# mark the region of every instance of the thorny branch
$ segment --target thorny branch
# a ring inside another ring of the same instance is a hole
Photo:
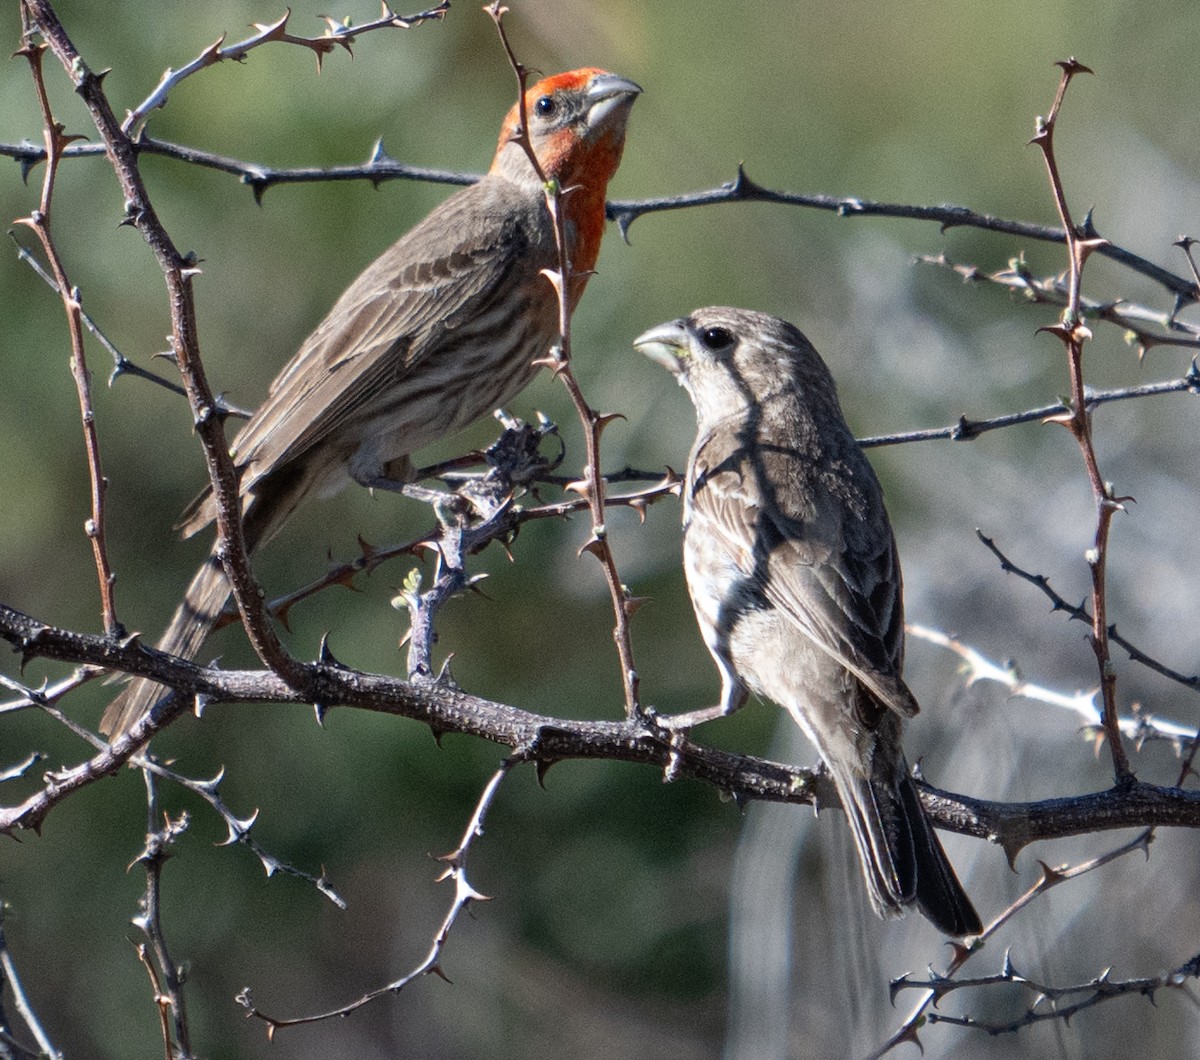
[[[863,448],[933,440],[970,441],[987,432],[1033,422],[1045,422],[1070,413],[1070,406],[1060,399],[1053,404],[981,420],[973,420],[961,415],[954,424],[940,427],[918,429],[858,439]],[[1085,385],[1084,390],[1086,411],[1089,416],[1095,408],[1113,402],[1179,393],[1200,394],[1200,365],[1194,360],[1186,375],[1181,378],[1123,388],[1095,390]]]
[[[1003,553],[993,540],[977,529],[977,536],[999,561],[1003,571],[1014,574],[1041,590],[1051,602],[1053,610],[1065,612],[1069,619],[1081,621],[1090,626],[1094,625],[1094,618],[1085,606],[1070,603],[1054,590],[1047,576],[1027,571],[1015,564]],[[1131,660],[1138,662],[1155,672],[1194,691],[1200,692],[1200,674],[1186,675],[1170,667],[1146,653],[1118,633],[1116,625],[1110,624],[1107,631],[1109,639],[1123,648]]]
[[[142,131],[151,111],[165,106],[170,92],[187,77],[223,61],[243,62],[250,51],[267,43],[279,42],[308,48],[314,53],[319,71],[325,56],[340,46],[350,55],[357,36],[380,29],[391,28],[409,29],[428,21],[442,19],[449,10],[449,0],[444,0],[434,8],[409,16],[398,16],[383,2],[381,18],[355,27],[348,18],[341,22],[324,15],[327,31],[319,37],[295,36],[287,31],[291,13],[289,8],[275,23],[254,25],[256,33],[237,44],[225,45],[225,33],[193,60],[178,70],[167,69],[152,94],[126,115],[121,127],[123,132],[137,138]]]
[[[1178,319],[1176,311],[1164,312],[1126,301],[1101,302],[1079,297],[1080,310],[1088,317],[1101,320],[1124,329],[1128,340],[1136,345],[1139,360],[1143,360],[1151,349],[1158,346],[1193,348],[1200,347],[1200,327]],[[1008,268],[988,273],[973,265],[950,262],[944,252],[937,255],[922,255],[914,259],[917,263],[950,270],[960,276],[964,283],[988,283],[1005,288],[1023,296],[1031,303],[1067,308],[1070,294],[1063,276],[1036,277],[1020,257],[1010,260]],[[1150,330],[1151,325],[1159,330]]]
[[[804,804],[837,805],[832,784],[817,772],[738,754],[731,754],[672,738],[637,721],[575,721],[538,714],[469,694],[447,683],[417,683],[350,670],[332,661],[313,665],[317,701],[411,718],[426,724],[437,734],[453,732],[479,737],[517,749],[532,747],[543,766],[570,759],[601,759],[645,764],[699,781],[738,798]],[[223,702],[272,703],[309,707],[314,697],[291,687],[271,671],[219,670],[155,651],[138,643],[115,644],[105,638],[56,629],[0,604],[0,634],[27,659],[44,658],[86,663],[150,678],[177,691],[121,738],[78,765],[46,775],[44,786],[17,805],[0,808],[0,834],[40,828],[49,812],[75,792],[120,769],[150,738],[189,711],[197,696],[211,707]],[[1129,788],[1036,803],[992,803],[922,786],[922,799],[936,824],[950,830],[995,842],[1011,852],[1038,840],[1141,825],[1200,827],[1200,793],[1134,782]]]
[[[39,240],[50,266],[56,288],[62,300],[69,330],[71,349],[70,365],[78,396],[90,484],[91,502],[90,516],[85,523],[85,532],[91,543],[99,584],[102,616],[107,635],[115,637],[124,634],[117,616],[114,593],[115,577],[107,553],[105,529],[105,497],[107,482],[103,469],[92,401],[90,374],[86,361],[79,294],[70,284],[51,232],[53,194],[62,150],[74,137],[65,136],[64,126],[54,118],[43,76],[44,45],[35,44],[26,32],[20,52],[28,61],[42,117],[46,156],[46,167],[39,207],[28,217],[17,219],[16,223],[31,229]]]
[[[486,473],[466,481],[452,494],[411,486],[405,488],[406,495],[431,502],[439,522],[434,534],[408,547],[410,552],[432,545],[437,555],[433,587],[421,592],[419,572],[410,573],[401,595],[410,615],[408,674],[410,680],[444,679],[448,674],[437,672],[432,659],[436,635],[433,622],[440,608],[454,596],[471,587],[480,579],[467,575],[466,557],[481,551],[494,540],[505,544],[519,524],[516,496],[550,465],[539,451],[542,439],[555,428],[532,428],[510,419],[504,433],[483,455],[490,466]],[[379,554],[364,550],[364,560]]]
[[[149,771],[142,771],[147,793],[147,830],[145,847],[135,860],[143,866],[146,877],[146,890],[142,900],[142,911],[133,921],[146,937],[147,943],[139,946],[139,955],[151,979],[154,997],[158,1007],[165,1054],[168,1058],[191,1058],[190,1032],[180,970],[171,957],[163,924],[161,899],[163,867],[170,855],[170,849],[188,827],[189,819],[185,812],[175,819],[164,813],[161,822],[155,776]]]
[[[1097,857],[1076,865],[1053,868],[1041,862],[1041,876],[1029,889],[998,915],[970,945],[954,944],[951,958],[943,972],[934,974],[933,984],[912,980],[907,974],[891,982],[893,1000],[904,989],[919,989],[923,991],[915,1006],[897,1029],[866,1060],[879,1060],[902,1044],[914,1044],[924,1052],[918,1032],[923,1025],[950,1021],[938,1014],[927,1011],[931,1005],[935,1004],[946,991],[943,984],[951,982],[963,966],[976,954],[984,949],[984,944],[1005,924],[1041,896],[1053,888],[1091,872],[1135,851],[1146,852],[1151,837],[1149,829],[1132,840]]]
[[[436,882],[452,879],[455,885],[454,897],[425,958],[403,976],[386,985],[367,992],[354,1001],[338,1008],[320,1013],[290,1018],[272,1017],[258,1009],[253,1002],[250,988],[245,988],[236,998],[250,1016],[266,1023],[268,1038],[273,1041],[277,1031],[282,1028],[309,1024],[349,1015],[380,997],[399,994],[406,986],[421,976],[433,974],[449,981],[441,966],[441,955],[450,933],[460,914],[474,901],[489,901],[489,897],[477,891],[470,883],[466,875],[467,857],[475,839],[482,836],[485,819],[503,781],[513,767],[526,759],[525,755],[518,753],[506,759],[489,781],[482,792],[457,848],[453,851],[437,858],[447,866]]]
[[[8,947],[4,926],[4,904],[0,900],[0,988],[11,994],[17,1011],[37,1044],[37,1052],[18,1042],[0,1011],[0,1050],[7,1050],[3,1055],[18,1058],[62,1060],[64,1054],[55,1047],[31,1003]]]
[[[1031,1025],[1049,1020],[1068,1021],[1079,1012],[1116,998],[1134,995],[1144,996],[1154,1005],[1158,990],[1187,990],[1188,979],[1200,978],[1200,955],[1195,956],[1174,970],[1154,976],[1125,980],[1111,979],[1111,969],[1107,969],[1089,982],[1062,987],[1037,982],[1017,972],[1011,960],[1010,954],[1006,953],[1002,971],[994,975],[956,980],[937,977],[925,982],[909,979],[893,983],[893,989],[925,988],[933,991],[939,999],[959,989],[979,989],[1005,984],[1018,986],[1035,997],[1022,1015],[1012,1020],[998,1021],[933,1013],[928,1014],[928,1022],[982,1030],[993,1036],[1014,1032]]]
[[[271,614],[285,623],[291,608],[301,601],[336,585],[351,586],[358,573],[370,574],[386,562],[401,556],[417,554],[436,535],[443,534],[446,525],[440,517],[450,513],[434,504],[439,515],[439,529],[415,539],[400,544],[377,547],[359,539],[360,555],[351,560],[331,562],[327,572],[304,586],[272,601],[269,606]],[[478,526],[471,533],[466,552],[478,552],[491,540],[505,541],[527,522],[549,519],[563,519],[590,506],[586,499],[576,498],[526,507],[517,502],[515,498],[486,520],[486,531]],[[627,507],[636,511],[641,519],[649,505],[679,491],[679,477],[669,469],[659,481],[641,490],[604,497],[607,508]],[[409,672],[435,671],[427,654],[422,648],[417,657],[410,656]],[[419,582],[411,577],[402,594],[411,611],[410,596],[414,593],[420,594]],[[534,484],[556,483],[558,476],[539,474]],[[631,477],[641,481],[652,477],[650,472],[635,472]],[[472,454],[472,462],[484,462],[487,454]],[[421,470],[416,476],[418,481],[431,476],[429,470]],[[605,480],[609,485],[620,476],[607,475]],[[421,496],[419,491],[409,489],[409,495]],[[541,433],[549,433],[544,425],[536,429]],[[521,430],[532,431],[532,427],[526,426]]]
[[[166,279],[171,311],[173,352],[192,408],[196,430],[202,444],[215,499],[218,534],[217,551],[224,565],[249,638],[260,660],[294,684],[303,684],[309,670],[286,652],[265,612],[265,600],[251,570],[241,523],[237,478],[224,436],[223,421],[200,359],[192,282],[198,272],[194,261],[179,252],[157,216],[139,171],[136,147],[117,121],[102,87],[103,76],[93,72],[76,50],[48,0],[23,0],[29,19],[61,64],[92,116],[122,190],[126,207],[126,222],[137,228],[153,251]]]
[[[615,622],[613,637],[621,667],[626,713],[629,718],[640,717],[639,680],[633,656],[629,621],[642,602],[631,595],[621,579],[609,541],[605,515],[605,484],[601,469],[600,441],[603,430],[620,414],[601,414],[591,407],[584,395],[571,366],[571,304],[575,278],[570,257],[566,225],[562,212],[563,198],[574,190],[547,179],[529,139],[525,97],[528,71],[517,58],[504,31],[503,19],[508,9],[495,0],[483,8],[492,19],[517,80],[519,124],[515,139],[526,153],[545,190],[546,205],[553,222],[559,269],[543,272],[556,291],[559,309],[559,342],[543,361],[564,384],[584,430],[586,454],[583,480],[568,486],[586,498],[592,519],[591,534],[579,551],[592,553],[601,564],[612,603]]]
[[[1041,242],[1065,243],[1064,231],[1056,227],[998,217],[958,205],[921,205],[880,202],[853,196],[790,192],[767,188],[750,179],[740,165],[736,178],[715,188],[658,198],[609,201],[607,217],[616,222],[625,238],[633,221],[644,215],[671,210],[700,208],[727,203],[764,202],[832,212],[843,218],[882,217],[917,220],[939,225],[942,229],[973,228]],[[137,150],[234,175],[251,188],[257,202],[274,185],[334,181],[368,181],[377,186],[390,179],[418,180],[459,185],[479,180],[476,174],[424,168],[401,163],[388,157],[378,141],[365,164],[330,167],[273,167],[263,163],[240,160],[145,135],[135,144]],[[1180,276],[1123,247],[1108,242],[1096,252],[1154,281],[1173,296],[1177,310],[1200,299],[1200,281]],[[0,143],[0,155],[12,157],[26,172],[45,158],[43,148],[27,143]],[[63,153],[66,160],[93,157],[104,152],[96,145],[74,144]]]
[[[1041,150],[1066,237],[1069,265],[1066,306],[1059,324],[1044,329],[1059,338],[1068,353],[1071,387],[1071,407],[1068,412],[1049,420],[1066,425],[1080,447],[1097,508],[1096,528],[1092,547],[1086,555],[1091,570],[1093,619],[1091,641],[1099,670],[1103,707],[1103,719],[1118,784],[1128,781],[1132,776],[1120,732],[1116,701],[1116,672],[1109,654],[1106,585],[1108,539],[1112,516],[1133,498],[1116,496],[1112,485],[1104,480],[1095,450],[1083,376],[1083,349],[1091,334],[1084,320],[1081,307],[1082,272],[1089,254],[1105,245],[1104,239],[1087,236],[1076,227],[1070,213],[1052,145],[1058,116],[1069,83],[1076,74],[1092,72],[1073,58],[1059,63],[1063,74],[1049,116],[1039,120],[1034,142]]]
[[[1083,347],[1091,335],[1082,319],[1081,276],[1088,254],[1103,247],[1106,242],[1076,228],[1070,214],[1052,146],[1059,111],[1072,77],[1090,70],[1073,59],[1058,63],[1063,73],[1048,117],[1039,119],[1034,143],[1041,149],[1068,248],[1069,270],[1064,311],[1059,325],[1046,329],[1060,338],[1068,354],[1072,390],[1070,408],[1051,420],[1067,426],[1080,446],[1097,505],[1097,521],[1094,544],[1087,557],[1092,571],[1092,642],[1100,673],[1103,702],[1101,721],[1112,755],[1118,790],[1135,784],[1124,749],[1115,699],[1115,672],[1108,654],[1108,629],[1105,617],[1105,567],[1108,532],[1113,513],[1122,509],[1122,501],[1102,478],[1094,449],[1082,368]],[[953,978],[974,951],[958,946],[947,972],[930,983],[911,984],[905,976],[893,983],[893,992],[913,986],[925,992],[901,1027],[872,1056],[880,1058],[904,1041],[920,1046],[917,1031],[922,1022],[992,1027],[973,1021],[926,1012],[948,989],[942,984]],[[1147,851],[1154,834],[1151,826],[1128,843],[1097,858],[1068,869],[1051,869],[1043,863],[1042,879],[984,930],[982,942],[1043,892],[1135,850]],[[1058,1008],[1037,1018],[1067,1018],[1083,1004]],[[1014,1030],[1036,1020],[1029,1018],[999,1030]],[[1190,754],[1180,772],[1180,784],[1191,766]],[[1005,844],[1011,863],[1016,851]],[[981,534],[981,538],[999,556],[998,550]]]
[[[941,631],[918,625],[908,624],[906,630],[908,634],[950,650],[962,660],[965,679],[967,687],[981,681],[991,681],[1005,686],[1010,696],[1030,699],[1068,711],[1081,720],[1087,732],[1103,737],[1102,716],[1096,705],[1096,690],[1070,695],[1027,681],[1012,662],[999,664],[963,642]],[[1135,703],[1132,717],[1120,717],[1119,722],[1122,733],[1139,747],[1146,742],[1162,741],[1171,743],[1180,756],[1197,740],[1197,728],[1165,720],[1143,713]]]
[[[476,182],[480,175],[404,164],[388,157],[381,139],[376,141],[367,162],[356,165],[313,167],[278,168],[231,158],[190,146],[159,139],[144,132],[133,144],[139,154],[151,154],[237,176],[251,190],[256,202],[260,204],[266,191],[276,185],[368,180],[376,187],[389,180],[409,180],[462,186]],[[0,156],[10,156],[19,163],[24,177],[45,158],[44,148],[27,141],[18,144],[0,143]],[[102,144],[76,144],[68,145],[61,157],[66,160],[102,157],[106,151]]]
[[[169,781],[201,799],[220,817],[227,830],[226,838],[219,845],[228,846],[236,844],[246,846],[259,861],[268,877],[278,873],[294,877],[311,885],[341,909],[346,908],[346,903],[325,875],[315,876],[277,858],[260,845],[250,834],[258,816],[257,809],[245,817],[238,817],[220,795],[220,786],[225,774],[222,769],[209,779],[199,780],[185,775],[135,747],[125,747],[110,772],[126,762],[145,772]],[[107,756],[109,744],[60,710],[57,703],[74,689],[108,672],[99,666],[81,666],[70,677],[36,692],[27,688],[22,699],[0,705],[0,714],[36,707],[100,754],[91,761],[104,760],[113,763]],[[0,772],[0,782],[22,776],[44,756],[33,754],[17,765]],[[67,778],[72,771],[61,772],[45,775],[46,784],[53,785]],[[101,771],[93,779],[107,774]]]

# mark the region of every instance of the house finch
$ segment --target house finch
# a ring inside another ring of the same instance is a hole
[[[271,538],[304,499],[335,493],[352,480],[366,486],[393,488],[411,471],[408,455],[511,399],[530,382],[558,333],[558,296],[542,271],[560,266],[544,187],[522,146],[513,140],[521,119],[515,105],[504,121],[492,167],[479,182],[453,195],[369,265],[345,292],[272,383],[267,398],[230,446],[239,473],[246,542],[252,550]],[[531,144],[545,175],[560,184],[573,281],[568,297],[573,310],[596,262],[604,227],[607,184],[620,163],[628,115],[640,88],[630,80],[589,67],[544,79],[527,90],[525,100]],[[158,648],[175,655],[194,656],[225,606],[230,588],[215,551],[195,576]],[[153,683],[135,679],[106,709],[100,730],[115,738],[135,723],[163,690]],[[185,513],[179,527],[187,537],[212,522],[216,511],[209,489]]]
[[[902,722],[919,708],[901,676],[904,628],[901,576],[893,537],[877,478],[844,420],[833,380],[817,352],[799,330],[780,319],[740,309],[707,308],[644,333],[634,346],[675,374],[695,405],[699,429],[688,464],[683,508],[685,573],[697,620],[723,680],[720,706],[667,720],[675,728],[736,711],[752,691],[783,705],[815,745],[831,772],[848,816],[872,902],[881,915],[897,915],[912,903],[941,930],[956,937],[980,932],[981,922],[953,872],[918,798],[900,744]]]

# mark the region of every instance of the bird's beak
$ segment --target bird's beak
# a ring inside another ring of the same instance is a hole
[[[642,91],[641,87],[632,81],[612,73],[600,73],[593,76],[587,87],[585,99],[588,111],[587,124],[589,129],[603,128],[614,113],[622,108],[627,112],[636,98]]]
[[[682,371],[682,358],[688,346],[688,336],[683,320],[676,320],[653,327],[637,337],[633,343],[635,349],[679,377]]]

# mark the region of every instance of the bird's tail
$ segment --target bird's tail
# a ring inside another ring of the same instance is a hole
[[[849,819],[872,901],[880,915],[893,916],[902,913],[906,907],[914,904],[929,921],[949,936],[960,937],[977,934],[983,929],[978,915],[957,878],[925,812],[902,755],[894,757],[882,753],[872,756],[870,776],[850,776],[830,763]]]
[[[215,549],[195,574],[167,629],[156,644],[157,650],[189,659],[194,658],[217,623],[231,594],[231,588]],[[286,465],[255,484],[254,495],[243,499],[242,525],[244,544],[251,554],[276,534],[308,493],[310,481],[301,465]],[[100,731],[112,740],[130,730],[166,691],[164,687],[146,679],[134,678],[108,706],[101,719]],[[208,525],[215,513],[210,490],[206,489],[187,509],[179,526],[187,537]]]
[[[197,655],[204,641],[216,624],[230,595],[230,587],[220,559],[212,552],[193,578],[167,629],[156,645],[160,651],[190,659]],[[135,725],[167,689],[145,678],[135,678],[110,702],[102,717],[99,730],[111,739],[116,739]]]

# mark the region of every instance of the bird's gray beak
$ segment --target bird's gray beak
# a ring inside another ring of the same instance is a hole
[[[652,360],[666,368],[678,377],[682,371],[682,359],[688,346],[688,335],[682,319],[658,325],[645,332],[636,338],[633,343],[634,348]]]
[[[642,91],[641,87],[632,81],[612,73],[601,73],[594,76],[588,85],[585,98],[588,112],[587,125],[592,129],[603,127],[611,115],[620,108],[629,108],[635,99]]]

